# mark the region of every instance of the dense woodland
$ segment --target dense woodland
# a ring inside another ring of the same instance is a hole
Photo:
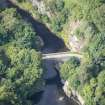
[[[82,96],[85,102],[85,105],[105,105],[105,0],[44,0],[47,11],[50,11],[51,17],[45,14],[42,14],[37,11],[37,8],[33,7],[31,3],[26,0],[17,0],[17,5],[31,13],[33,17],[47,25],[48,25],[50,29],[60,37],[62,37],[66,43],[65,38],[67,41],[67,33],[69,34],[68,28],[70,23],[74,21],[80,21],[81,25],[73,33],[79,38],[83,38],[86,43],[84,47],[81,51],[84,57],[80,60],[75,57],[69,58],[71,59],[61,65],[61,71],[60,69],[61,76],[64,80],[69,82],[69,86],[70,90],[74,89]],[[30,24],[23,20],[21,16],[16,12],[15,8],[9,8],[11,9],[4,8],[6,9],[0,9],[0,105],[32,105],[32,101],[28,100],[32,94],[40,90],[40,89],[44,83],[42,79],[43,72],[42,65],[41,56],[39,52],[39,45],[37,45],[37,35]]]
[[[34,42],[37,42],[37,35],[34,31],[31,25],[23,20],[19,14],[17,13],[15,8],[12,8],[8,9],[1,9],[0,14],[0,105],[32,105],[32,101],[29,100],[32,95],[39,91],[44,84],[43,83],[42,77],[43,73],[41,56],[39,52],[38,51],[38,45]]]

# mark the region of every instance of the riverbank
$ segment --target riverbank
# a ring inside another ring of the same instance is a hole
[[[67,96],[72,99],[79,105],[84,105],[85,102],[84,101],[80,94],[75,90],[70,88],[69,89],[69,85],[68,81],[65,81],[64,84],[63,89],[66,95]]]
[[[59,71],[55,70],[54,63],[55,65],[55,60],[44,60],[44,62],[43,62],[46,68],[45,70],[46,70],[44,77],[44,78],[46,82],[46,84],[43,95],[42,94],[42,99],[40,101],[37,105],[50,105],[48,104],[53,105],[78,105],[75,101],[67,97],[63,90],[62,86],[63,86],[61,82],[61,77],[60,79]]]

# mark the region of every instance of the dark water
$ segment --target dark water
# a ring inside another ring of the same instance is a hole
[[[62,39],[59,38],[53,33],[42,23],[41,23],[33,18],[30,13],[20,8],[16,5],[12,3],[8,0],[7,0],[8,4],[8,8],[9,8],[13,7],[17,9],[17,13],[19,13],[23,19],[32,24],[33,28],[38,35],[43,39],[45,45],[44,45],[43,49],[47,48],[47,50],[50,49],[52,50],[48,52],[56,52],[62,49],[65,51],[66,49],[67,51],[67,49]]]
[[[63,51],[64,51],[68,50],[65,45],[62,39],[59,38],[53,33],[43,24],[34,19],[31,15],[31,14],[24,10],[20,8],[16,5],[12,3],[8,0],[7,1],[8,5],[8,9],[9,8],[13,7],[16,8],[18,14],[19,13],[23,19],[27,21],[27,22],[32,24],[33,28],[38,35],[43,39],[45,45],[44,46],[41,51],[45,53],[49,53],[58,52],[62,50]],[[45,78],[44,78],[46,82],[46,88],[49,88],[44,90],[46,91],[42,91],[36,94],[33,94],[33,96],[29,98],[33,100],[34,100],[35,103],[37,103],[42,100],[43,100],[41,104],[41,101],[39,105],[62,105],[58,103],[57,104],[57,100],[55,95],[56,94],[52,95],[54,90],[55,93],[55,89],[59,95],[58,89],[59,90],[61,90],[63,94],[64,97],[65,94],[63,93],[62,86],[63,86],[61,82],[60,74],[59,73],[57,69],[56,71],[56,69],[52,67],[52,64],[56,61],[47,60],[43,62],[45,63],[47,69]],[[71,100],[68,101],[71,101],[67,104],[61,104],[64,105],[77,105],[76,103]],[[50,94],[49,89],[52,89],[52,91]],[[52,102],[47,104],[45,103],[47,103],[46,101]],[[50,97],[52,97],[53,101],[49,98]],[[48,97],[48,94],[49,92],[50,96]],[[45,101],[43,98],[44,95]],[[47,77],[49,78],[46,78]]]

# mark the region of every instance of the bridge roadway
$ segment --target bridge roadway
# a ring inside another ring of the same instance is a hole
[[[74,56],[75,57],[82,58],[84,56],[82,54],[70,52],[57,52],[59,53],[54,53],[42,54],[42,59],[61,59],[70,57]]]

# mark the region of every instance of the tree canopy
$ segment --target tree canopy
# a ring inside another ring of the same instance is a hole
[[[30,98],[31,96],[37,92],[41,91],[42,88],[44,84],[44,80],[42,78],[43,73],[42,64],[41,55],[38,51],[39,47],[39,45],[37,45],[37,38],[38,36],[32,27],[32,25],[23,20],[21,16],[17,12],[15,8],[11,8],[7,9],[1,10],[0,15],[0,105],[32,105],[33,103],[32,99],[31,101]]]

